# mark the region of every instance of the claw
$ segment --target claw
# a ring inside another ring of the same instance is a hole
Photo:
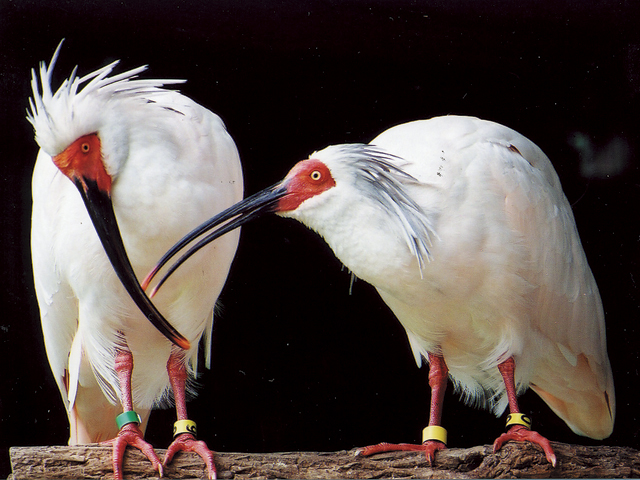
[[[163,463],[164,466],[170,463],[176,453],[180,451],[189,451],[197,453],[204,461],[207,467],[208,477],[211,480],[216,479],[216,470],[214,462],[214,454],[208,447],[204,441],[198,441],[192,434],[184,433],[176,437],[167,450]]]
[[[556,465],[557,459],[549,441],[537,432],[528,429],[523,426],[517,425],[511,427],[508,432],[504,433],[496,439],[493,445],[493,452],[495,453],[508,441],[527,441],[541,447],[545,454],[546,459],[554,468]]]
[[[112,460],[113,464],[114,476],[116,480],[123,480],[123,474],[122,467],[124,455],[127,445],[137,448],[151,461],[154,470],[158,471],[160,477],[163,477],[163,466],[151,445],[144,440],[142,431],[139,429],[138,425],[133,422],[122,427],[116,438],[102,442],[103,445],[112,445],[113,449],[113,456]]]

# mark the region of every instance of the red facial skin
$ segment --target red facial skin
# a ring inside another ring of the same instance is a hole
[[[287,195],[280,200],[275,211],[292,211],[298,208],[301,203],[310,198],[324,192],[336,185],[335,181],[326,165],[318,160],[312,158],[300,162],[294,166],[285,179],[285,183],[287,187]]]
[[[96,133],[92,133],[81,137],[76,140],[62,152],[53,158],[54,164],[69,178],[74,182],[81,181],[86,191],[85,178],[95,180],[99,189],[104,192],[110,193],[112,180],[110,175],[106,171],[102,162],[101,145],[100,139]]]

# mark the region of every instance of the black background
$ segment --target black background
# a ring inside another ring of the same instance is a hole
[[[28,243],[30,215],[30,177],[37,149],[30,126],[24,118],[29,92],[29,69],[49,57],[62,37],[66,39],[56,71],[58,83],[78,64],[81,75],[120,58],[122,70],[149,63],[149,78],[187,78],[180,91],[221,115],[240,149],[248,194],[278,181],[295,162],[331,143],[365,142],[396,123],[446,114],[474,115],[503,123],[531,138],[548,154],[558,171],[574,211],[586,252],[600,288],[607,316],[608,343],[616,385],[618,414],[615,431],[605,444],[640,447],[637,407],[640,283],[640,183],[635,152],[639,124],[640,44],[638,2],[521,1],[255,1],[54,1],[2,0],[0,4],[0,162],[2,277],[0,425],[0,476],[8,474],[8,446],[65,444],[69,435],[65,413],[46,361],[33,289]],[[358,280],[349,296],[350,277],[320,238],[294,221],[267,217],[245,228],[236,260],[221,300],[224,307],[214,329],[212,370],[202,373],[200,396],[190,403],[190,414],[211,449],[225,451],[339,450],[385,441],[418,442],[429,413],[425,368],[417,370],[401,327],[370,286]],[[443,416],[452,447],[489,443],[503,431],[504,421],[464,405],[448,390]],[[600,150],[615,136],[631,148],[624,171],[605,179],[587,178],[579,173],[580,157],[567,141],[575,130],[587,133]],[[597,444],[574,434],[530,391],[521,399],[522,408],[533,415],[536,429],[553,440]],[[174,411],[154,412],[146,436],[158,448],[169,445]]]

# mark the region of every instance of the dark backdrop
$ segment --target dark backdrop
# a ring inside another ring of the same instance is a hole
[[[366,141],[397,123],[446,114],[469,114],[504,123],[526,135],[543,148],[556,167],[574,211],[587,255],[601,290],[607,316],[608,343],[616,383],[618,422],[607,444],[640,447],[637,409],[640,227],[638,212],[640,183],[635,152],[639,122],[640,62],[639,8],[632,1],[394,1],[230,0],[224,1],[4,0],[0,1],[0,162],[2,277],[0,424],[0,476],[8,474],[8,446],[64,444],[68,437],[67,418],[46,361],[33,289],[28,246],[31,171],[37,151],[30,126],[24,118],[29,92],[29,69],[50,56],[62,37],[67,38],[56,71],[60,82],[77,63],[82,74],[120,58],[123,69],[149,63],[148,77],[188,79],[181,91],[222,116],[240,149],[248,194],[278,181],[296,161],[329,144]],[[224,307],[214,329],[212,370],[202,373],[200,396],[189,405],[191,415],[211,449],[229,451],[338,450],[385,441],[418,443],[429,412],[425,369],[417,370],[402,329],[371,287],[359,280],[349,296],[349,275],[317,236],[296,222],[273,217],[263,219],[245,229],[232,272],[221,299]],[[504,421],[461,404],[449,390],[443,414],[452,447],[490,443],[503,429]],[[531,391],[522,398],[522,407],[532,414],[538,430],[551,439],[577,443],[594,443],[574,435]],[[172,410],[153,413],[147,437],[157,448],[169,445],[174,414]],[[570,145],[578,131],[594,143],[580,154]],[[583,167],[598,165],[595,175]]]

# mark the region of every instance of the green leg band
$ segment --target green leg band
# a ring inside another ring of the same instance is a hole
[[[122,429],[122,427],[126,425],[131,423],[135,423],[140,424],[141,420],[139,414],[134,411],[128,411],[124,412],[116,417],[116,424],[118,429]]]

